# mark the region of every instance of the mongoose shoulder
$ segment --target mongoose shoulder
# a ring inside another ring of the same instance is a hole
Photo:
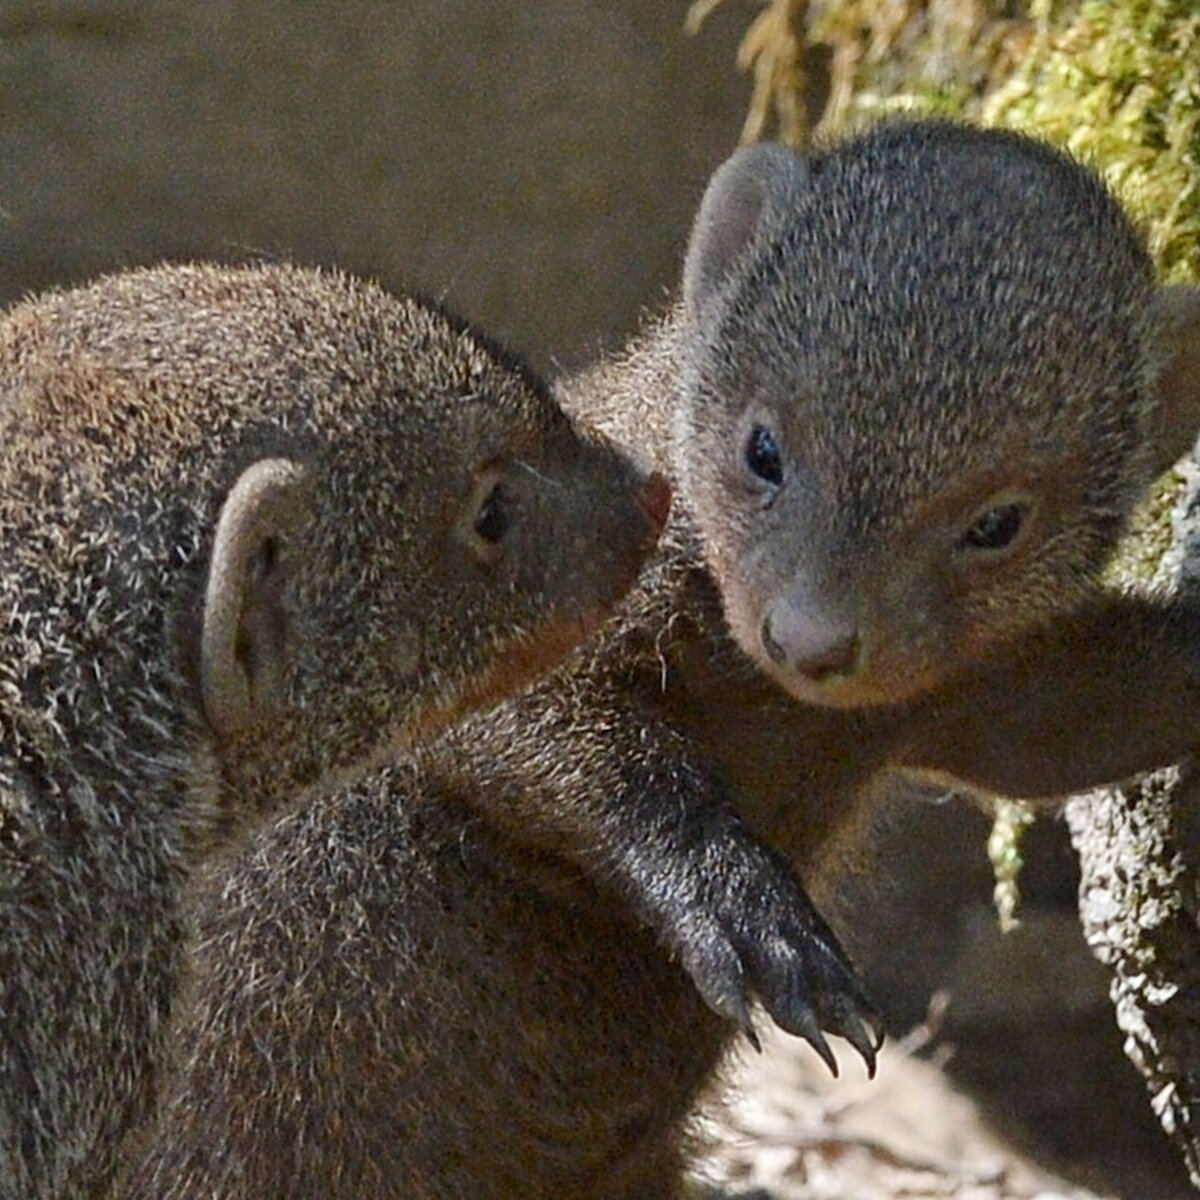
[[[23,1198],[89,1196],[109,1177],[120,1137],[149,1107],[185,934],[180,902],[185,875],[202,853],[331,776],[339,777],[549,669],[632,582],[665,516],[666,484],[642,474],[600,438],[581,439],[545,389],[522,366],[439,309],[342,276],[298,268],[178,266],[132,272],[18,305],[0,321],[0,1006],[0,1195]]]
[[[1200,305],[1192,291],[1155,289],[1148,258],[1129,222],[1090,172],[1031,140],[934,123],[890,125],[807,161],[772,147],[740,152],[713,177],[692,233],[680,305],[628,355],[564,386],[565,403],[671,469],[678,497],[665,538],[614,622],[550,682],[449,732],[433,750],[265,835],[205,915],[206,944],[186,1023],[189,1056],[131,1189],[145,1198],[288,1196],[625,1198],[677,1195],[690,1108],[727,1048],[746,993],[756,994],[776,1021],[812,1037],[812,1018],[835,1030],[844,1014],[796,934],[795,866],[822,896],[832,892],[877,783],[894,770],[942,771],[971,784],[1035,796],[1067,791],[1171,759],[1191,744],[1200,685],[1200,613],[1102,591],[1098,576],[1145,484],[1189,446],[1200,423]],[[350,918],[338,906],[359,858],[381,865]],[[787,859],[757,848],[733,811]],[[313,971],[318,939],[332,957]]]

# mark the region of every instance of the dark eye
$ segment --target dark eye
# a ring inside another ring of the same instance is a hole
[[[1026,515],[1025,505],[1011,503],[998,506],[982,513],[963,535],[963,544],[973,549],[992,550],[1002,549],[1011,544],[1021,531]]]
[[[780,452],[776,442],[770,431],[760,425],[755,425],[751,431],[745,447],[745,463],[752,473],[772,485],[779,486],[783,480],[783,470]]]
[[[473,527],[476,534],[484,540],[492,544],[497,544],[503,539],[511,524],[510,506],[501,484],[496,484],[489,493],[479,510]]]

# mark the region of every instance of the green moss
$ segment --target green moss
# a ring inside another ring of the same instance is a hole
[[[984,121],[1030,132],[1062,146],[1100,170],[1145,231],[1164,280],[1195,281],[1200,275],[1200,10],[1194,0],[1079,0],[1049,6],[1030,52],[1008,79],[985,98],[981,114]]]
[[[988,839],[987,850],[994,877],[994,900],[1001,932],[1010,932],[1019,925],[1016,914],[1019,903],[1019,874],[1024,862],[1020,852],[1021,835],[1034,821],[1034,813],[1022,803],[1005,799],[996,799],[993,803],[993,825]]]
[[[1157,586],[1167,581],[1162,561],[1172,542],[1171,512],[1179,497],[1185,482],[1183,476],[1174,469],[1164,474],[1139,506],[1131,522],[1130,530],[1105,574],[1105,582],[1113,586]]]

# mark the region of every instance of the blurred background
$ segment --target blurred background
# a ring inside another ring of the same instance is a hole
[[[569,370],[618,345],[670,295],[695,204],[708,177],[745,129],[803,144],[893,111],[944,112],[1035,129],[1101,165],[1146,227],[1166,274],[1194,278],[1200,213],[1200,20],[1193,0],[1004,3],[999,0],[879,0],[703,4],[692,9],[674,0],[195,0],[0,0],[0,300],[158,259],[268,257],[334,265],[440,298],[550,372]],[[868,1200],[876,1185],[828,1174],[855,1146],[881,1169],[913,1159],[930,1178],[879,1195],[992,1197],[1051,1196],[1049,1177],[1018,1172],[1022,1154],[1107,1196],[1162,1200],[1194,1194],[1149,1110],[1142,1083],[1122,1056],[1103,971],[1087,954],[1076,914],[1077,865],[1061,822],[1041,822],[1027,839],[1022,928],[1002,937],[992,914],[986,819],[969,805],[891,797],[871,877],[848,879],[836,913],[895,1032],[919,1032],[885,1063],[873,1093],[855,1075],[841,1101],[806,1071],[807,1052],[779,1041],[739,1075],[745,1106],[717,1119],[718,1145],[703,1169],[732,1187],[769,1183],[775,1194]],[[917,1149],[886,1131],[846,1133],[832,1116],[876,1104],[937,1128],[938,1147]],[[968,1119],[946,1089],[944,1070],[974,1097],[1005,1149],[988,1142],[982,1166],[960,1165]]]
[[[617,344],[673,282],[691,213],[709,173],[736,143],[747,92],[729,60],[746,12],[717,13],[700,38],[684,38],[680,5],[654,0],[473,2],[466,0],[1,0],[0,5],[0,298],[162,258],[268,256],[335,265],[438,296],[546,367],[583,362],[598,343]]]

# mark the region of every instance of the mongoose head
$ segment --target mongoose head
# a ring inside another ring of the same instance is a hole
[[[902,123],[883,127],[824,155],[803,159],[777,146],[739,151],[714,175],[700,208],[686,260],[683,298],[688,347],[673,445],[680,488],[701,530],[732,633],[744,651],[787,690],[805,701],[843,707],[896,703],[931,688],[1040,620],[1087,595],[1145,485],[1190,447],[1200,423],[1200,305],[1192,290],[1154,288],[1150,261],[1128,221],[1094,175],[1048,147],[1017,136],[935,123]]]
[[[0,402],[0,531],[16,615],[43,600],[34,631],[41,649],[23,646],[8,674],[26,712],[53,707],[60,723],[71,715],[63,695],[86,695],[91,713],[141,707],[143,727],[180,705],[240,787],[271,792],[387,751],[425,727],[519,687],[556,664],[632,583],[665,518],[667,490],[600,441],[580,436],[530,372],[439,309],[343,276],[283,266],[232,268],[189,266],[136,271],[20,306],[0,326],[0,356],[8,375]]]

